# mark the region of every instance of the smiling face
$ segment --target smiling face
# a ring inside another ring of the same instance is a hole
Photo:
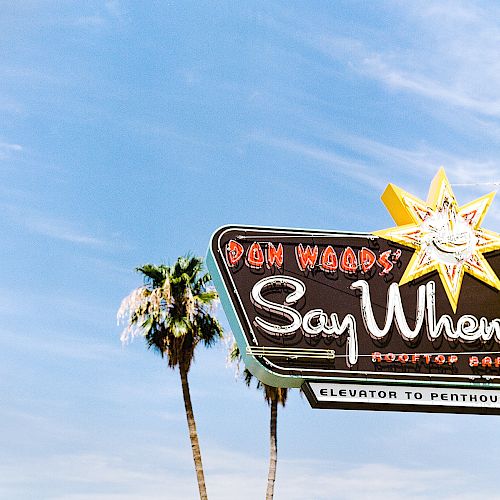
[[[454,193],[442,167],[431,183],[427,201],[422,200],[391,184],[387,188],[382,197],[399,226],[375,232],[377,236],[414,249],[414,253],[398,285],[403,285],[428,274],[437,271],[447,294],[452,310],[456,312],[464,275],[467,273],[500,292],[500,278],[488,262],[484,254],[500,249],[500,234],[482,228],[481,223],[496,193],[490,193],[462,206],[458,206]]]
[[[454,206],[445,206],[443,210],[437,211],[428,217],[421,225],[421,244],[426,247],[426,253],[436,261],[448,265],[464,264],[473,254],[475,250],[477,241],[474,231],[470,224],[457,214]]]

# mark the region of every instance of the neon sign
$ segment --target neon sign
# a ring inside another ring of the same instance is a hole
[[[500,235],[480,227],[493,198],[492,193],[459,208],[444,171],[440,170],[432,182],[427,201],[423,201],[390,184],[381,198],[395,219],[396,227],[372,233],[347,233],[275,228],[229,226],[221,228],[214,234],[209,251],[208,264],[247,368],[269,386],[304,387],[312,406],[343,408],[394,409],[491,413],[500,413],[500,399],[493,401],[491,397],[500,395],[500,328],[499,309]],[[392,390],[397,396],[384,398],[360,396],[376,386],[389,395],[388,387],[403,387],[423,397],[404,398],[404,391]],[[486,398],[462,402],[450,399],[455,390],[486,391]],[[350,384],[351,392],[344,390],[342,384]],[[427,389],[415,392],[415,386]]]

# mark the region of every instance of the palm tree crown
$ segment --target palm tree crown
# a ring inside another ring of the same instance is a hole
[[[213,306],[218,298],[216,291],[207,285],[211,279],[208,273],[200,274],[202,267],[202,258],[180,256],[173,266],[148,264],[135,269],[144,275],[144,285],[136,289],[122,301],[118,314],[119,321],[126,320],[127,324],[121,336],[122,343],[137,335],[144,336],[149,347],[167,357],[168,365],[172,368],[181,364],[188,371],[194,355],[194,350],[199,343],[210,346],[222,336],[222,327],[213,315]]]

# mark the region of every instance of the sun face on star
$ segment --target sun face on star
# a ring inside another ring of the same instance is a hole
[[[391,184],[386,189],[382,196],[382,200],[391,214],[398,226],[373,233],[388,240],[413,248],[415,252],[408,265],[399,284],[401,285],[434,271],[438,272],[454,312],[456,312],[464,274],[467,273],[500,291],[500,280],[482,254],[500,249],[500,235],[480,227],[495,194],[490,193],[460,208],[444,171],[441,167],[431,184],[427,201],[422,200]]]

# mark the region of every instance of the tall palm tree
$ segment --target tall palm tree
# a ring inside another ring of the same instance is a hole
[[[213,345],[222,335],[222,327],[213,315],[213,306],[218,298],[217,293],[209,285],[211,275],[202,272],[203,262],[201,258],[187,256],[178,258],[173,266],[147,264],[135,270],[143,274],[145,284],[131,292],[123,301],[118,312],[118,321],[127,324],[121,336],[122,342],[127,342],[129,338],[139,335],[144,336],[148,346],[165,357],[170,368],[178,367],[180,376],[185,409],[200,497],[203,500],[207,500],[207,495],[200,449],[189,389],[188,374],[194,355],[195,348],[201,343],[207,346]]]
[[[280,404],[284,407],[286,403],[288,395],[288,388],[274,387],[267,385],[257,379],[256,388],[263,391],[264,398],[270,408],[270,456],[268,472],[268,476],[266,494],[266,500],[272,500],[274,496],[274,487],[276,475],[277,463],[277,427],[278,405]],[[230,361],[235,361],[239,364],[241,360],[239,349],[235,341],[233,342],[229,356]],[[250,387],[254,377],[249,370],[245,368],[243,373],[243,377],[247,386]]]

